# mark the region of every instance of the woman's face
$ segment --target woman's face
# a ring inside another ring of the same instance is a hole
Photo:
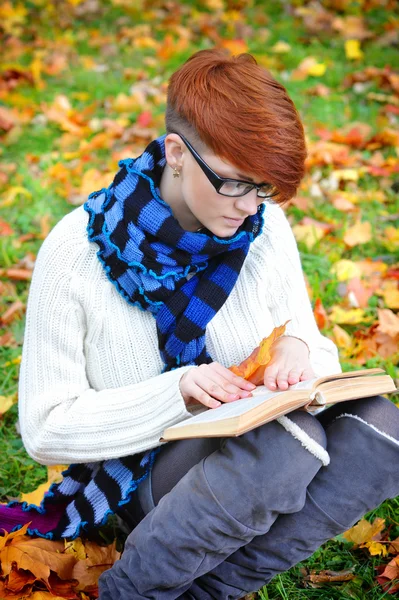
[[[182,195],[187,208],[198,221],[215,235],[222,238],[232,236],[248,216],[256,214],[259,205],[264,199],[257,197],[256,188],[242,197],[229,197],[218,193],[215,189],[191,154],[186,160],[181,175],[181,185]],[[214,172],[221,177],[249,181],[253,179],[247,174],[238,175],[237,171],[234,166],[211,153],[204,153],[201,157]]]
[[[184,229],[194,231],[203,226],[210,230],[214,235],[223,238],[232,236],[248,216],[256,214],[258,206],[264,199],[257,196],[256,187],[245,195],[240,197],[230,197],[222,195],[217,192],[180,137],[175,134],[167,135],[178,141],[180,151],[171,143],[168,163],[172,168],[176,165],[180,174],[179,178],[170,178],[170,185],[168,190],[170,202],[167,197],[163,198],[170,204],[175,215]],[[201,157],[214,172],[221,177],[249,181],[253,180],[249,173],[238,173],[236,167],[207,150],[201,153]],[[168,159],[168,144],[166,149]]]

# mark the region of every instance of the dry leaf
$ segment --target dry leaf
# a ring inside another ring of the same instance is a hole
[[[17,393],[15,393],[8,396],[0,396],[0,417],[8,411],[11,407],[11,406],[17,402]]]
[[[343,238],[346,244],[351,247],[369,242],[372,237],[371,224],[368,222],[364,222],[358,221],[355,225],[349,228],[344,235]]]
[[[37,489],[31,492],[21,495],[21,501],[29,504],[33,504],[39,506],[45,494],[49,489],[53,483],[57,483],[61,481],[62,477],[61,473],[66,470],[67,466],[63,465],[53,465],[47,467],[48,476],[48,480],[43,484],[39,485]]]
[[[257,385],[263,384],[263,376],[266,366],[271,358],[270,349],[275,340],[282,335],[285,331],[288,321],[282,325],[274,328],[271,334],[263,339],[258,347],[256,347],[250,355],[238,366],[231,366],[229,369],[235,374],[240,376]]]
[[[386,520],[378,517],[371,523],[364,519],[361,519],[355,526],[343,533],[343,537],[349,541],[353,542],[355,545],[359,546],[367,542],[371,542],[373,537],[380,533],[384,529]]]
[[[399,318],[392,310],[388,309],[378,309],[378,322],[379,320],[378,330],[392,337],[396,336],[399,332]]]
[[[337,324],[358,324],[362,322],[366,322],[367,320],[365,312],[362,308],[355,308],[347,310],[335,305],[332,309],[329,316],[330,320]]]

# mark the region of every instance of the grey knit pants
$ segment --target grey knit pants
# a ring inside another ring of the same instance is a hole
[[[128,536],[122,558],[100,577],[100,600],[139,599],[232,600],[259,589],[275,576],[308,557],[322,544],[350,527],[367,512],[386,499],[399,495],[399,409],[382,395],[336,405],[315,416],[299,410],[236,438],[213,439],[213,451],[199,458],[176,483],[164,473],[179,473],[178,456],[186,465],[190,442],[201,448],[199,440],[186,440],[166,445],[161,451],[146,489],[141,490],[141,501],[146,515]]]

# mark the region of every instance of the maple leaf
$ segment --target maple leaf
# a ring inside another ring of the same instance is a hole
[[[381,533],[385,526],[385,519],[383,519],[378,517],[371,523],[364,519],[362,519],[354,526],[345,532],[343,533],[343,537],[349,541],[353,542],[355,546],[362,547],[371,542]]]
[[[284,333],[288,321],[282,325],[274,328],[271,334],[263,339],[257,347],[252,352],[248,357],[237,366],[232,365],[229,369],[235,374],[240,376],[257,385],[263,384],[263,377],[266,365],[267,365],[271,358],[270,349],[275,340]]]
[[[57,542],[39,538],[37,539],[25,536],[29,524],[27,524],[18,531],[9,534],[0,539],[0,561],[3,577],[10,574],[14,563],[18,564],[18,568],[30,571],[35,577],[48,584],[48,579],[50,575],[50,570],[54,571],[63,579],[71,579],[72,570],[76,561],[72,555],[68,554],[62,554],[64,547],[63,542]]]
[[[387,565],[381,565],[377,567],[377,571],[379,574],[376,578],[378,582],[382,587],[384,591],[390,594],[395,594],[399,589],[399,583],[390,583],[399,580],[399,556],[392,559]]]

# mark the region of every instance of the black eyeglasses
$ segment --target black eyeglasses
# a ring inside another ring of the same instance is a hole
[[[277,195],[278,192],[273,184],[269,183],[256,184],[251,182],[232,179],[220,178],[205,162],[182,134],[175,132],[180,136],[190,151],[192,155],[210,182],[218,193],[225,196],[236,197],[244,196],[245,195],[255,188],[257,189],[257,196],[263,198],[271,198]]]

